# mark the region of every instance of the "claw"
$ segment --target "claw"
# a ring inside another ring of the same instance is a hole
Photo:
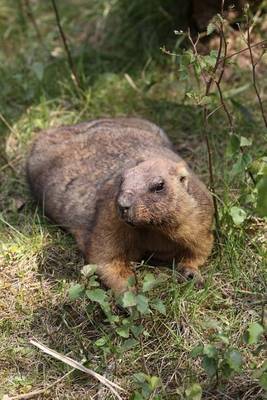
[[[196,269],[188,268],[189,267],[184,267],[181,272],[183,276],[186,280],[194,280],[195,282],[195,286],[199,289],[203,288],[205,282],[200,272]]]

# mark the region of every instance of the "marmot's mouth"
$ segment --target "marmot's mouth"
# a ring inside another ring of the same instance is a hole
[[[118,212],[120,219],[128,225],[134,227],[132,226],[136,226],[135,225],[132,218],[133,217],[132,212],[133,211],[127,208],[124,208],[118,207]]]
[[[135,226],[133,222],[129,220],[124,220],[125,223],[130,226],[133,227]]]

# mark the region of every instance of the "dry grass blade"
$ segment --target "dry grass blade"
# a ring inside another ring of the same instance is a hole
[[[101,375],[97,373],[92,370],[85,367],[82,364],[71,358],[63,355],[51,349],[39,342],[35,340],[31,339],[30,342],[33,345],[37,347],[44,352],[49,355],[57,359],[74,368],[86,373],[87,374],[93,377],[99,381],[108,388],[109,388],[112,393],[120,400],[122,400],[122,399],[115,389],[115,388],[122,391],[124,390],[118,385],[110,381]]]

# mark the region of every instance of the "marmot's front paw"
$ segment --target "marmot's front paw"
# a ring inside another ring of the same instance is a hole
[[[205,282],[201,274],[198,269],[196,269],[188,267],[183,267],[181,271],[181,275],[187,280],[194,280],[195,282],[195,286],[199,289],[203,288]]]

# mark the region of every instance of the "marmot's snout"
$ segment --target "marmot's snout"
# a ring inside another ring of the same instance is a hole
[[[117,201],[117,206],[119,215],[121,219],[130,224],[133,224],[133,213],[135,198],[134,193],[131,191],[124,191],[119,194]]]

